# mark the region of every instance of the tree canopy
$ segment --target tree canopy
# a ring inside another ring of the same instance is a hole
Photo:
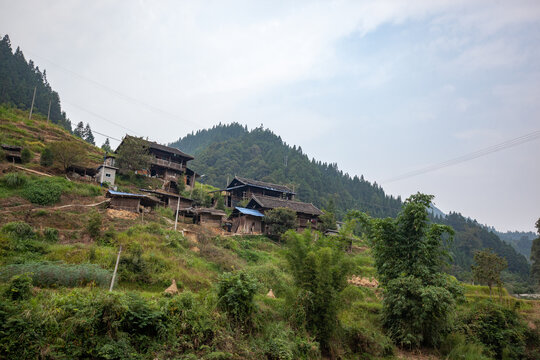
[[[365,224],[368,236],[372,244],[376,267],[380,283],[384,291],[383,308],[383,322],[391,337],[399,344],[407,346],[433,345],[439,342],[447,329],[449,318],[462,291],[458,283],[443,272],[443,267],[449,261],[447,244],[451,241],[453,230],[448,226],[430,223],[427,211],[434,196],[419,193],[408,198],[397,218],[376,219],[360,216],[359,220]]]

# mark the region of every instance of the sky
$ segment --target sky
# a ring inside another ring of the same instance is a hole
[[[501,230],[532,231],[540,213],[540,138],[456,165],[394,181],[396,177],[540,130],[540,3],[536,1],[431,0],[427,1],[122,1],[31,1],[19,0],[0,3],[0,35],[9,34],[13,48],[20,46],[25,56],[47,71],[48,81],[60,95],[62,106],[73,123],[90,123],[99,146],[108,134],[113,148],[126,133],[143,136],[162,143],[172,142],[192,131],[235,121],[253,128],[263,125],[282,137],[287,144],[301,146],[304,153],[324,162],[337,163],[340,169],[381,185],[387,193],[404,198],[418,191],[435,195],[435,205],[445,212],[456,211]]]

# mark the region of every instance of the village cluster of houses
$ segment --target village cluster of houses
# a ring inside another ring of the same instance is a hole
[[[191,219],[194,223],[209,227],[224,228],[231,232],[239,234],[260,234],[266,231],[263,219],[266,211],[278,208],[287,208],[293,210],[297,216],[297,229],[316,228],[318,219],[322,212],[311,203],[306,203],[295,200],[295,192],[286,186],[249,179],[237,176],[230,183],[226,188],[218,190],[225,198],[225,207],[232,210],[232,214],[228,217],[226,212],[215,208],[197,207],[193,206],[193,200],[181,195],[179,191],[179,181],[184,181],[186,189],[193,189],[198,175],[186,165],[194,157],[174,148],[147,141],[146,145],[152,158],[150,168],[139,172],[145,175],[159,178],[165,180],[161,189],[141,189],[142,194],[128,193],[109,190],[107,196],[111,198],[110,207],[117,209],[139,212],[143,209],[152,208],[159,205],[169,207],[181,217]],[[94,177],[98,182],[107,182],[113,186],[117,169],[114,165],[114,157],[106,157],[104,163],[97,168]]]
[[[159,189],[140,189],[140,193],[131,193],[116,191],[115,180],[118,169],[115,165],[115,155],[107,155],[102,164],[97,167],[72,166],[68,169],[72,177],[108,184],[107,197],[111,198],[110,208],[138,212],[149,211],[157,206],[169,207],[183,219],[187,218],[203,226],[222,228],[237,234],[259,234],[267,232],[263,219],[265,212],[278,208],[289,208],[297,214],[297,230],[316,228],[318,219],[322,212],[312,204],[294,200],[296,193],[286,186],[236,176],[225,188],[217,190],[225,198],[225,207],[233,211],[229,217],[226,212],[215,208],[195,207],[192,199],[180,195],[179,188],[194,189],[198,175],[187,167],[187,163],[195,158],[177,149],[142,139],[137,140],[143,142],[151,156],[150,169],[136,170],[138,174],[163,179],[163,186]],[[2,145],[4,152],[15,162],[20,162],[21,147]],[[127,135],[117,149],[121,148],[129,137]],[[183,186],[178,182],[184,182]]]

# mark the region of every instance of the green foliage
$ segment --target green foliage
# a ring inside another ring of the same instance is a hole
[[[257,285],[254,279],[248,273],[240,271],[235,273],[231,272],[220,275],[218,283],[218,290],[219,304],[220,308],[226,311],[229,317],[238,324],[249,325],[251,322],[252,315],[255,309],[254,297],[257,289]]]
[[[220,187],[237,174],[245,177],[273,183],[294,185],[299,200],[313,203],[320,208],[326,205],[329,198],[335,198],[336,215],[339,219],[349,209],[360,209],[374,216],[395,216],[399,210],[402,200],[387,195],[379,185],[366,181],[363,176],[351,176],[338,169],[336,163],[325,163],[311,159],[299,147],[286,145],[279,136],[261,127],[249,131],[237,123],[216,126],[208,130],[201,130],[194,134],[190,134],[169,145],[197,155],[190,165],[199,173],[205,174],[205,182]],[[284,166],[284,159],[287,159],[287,166]]]
[[[35,204],[42,205],[50,205],[55,203],[59,201],[63,191],[65,187],[64,183],[65,179],[57,180],[57,178],[40,178],[30,182],[22,191],[22,196],[26,199]]]
[[[534,286],[540,289],[540,236],[534,240],[532,244],[531,251],[531,260],[532,264],[531,269],[531,280]],[[536,223],[537,230],[540,235],[540,217]]]
[[[327,230],[336,230],[337,228],[335,214],[327,211],[323,209],[323,214],[319,216],[318,222],[318,226],[317,226],[319,231],[324,232]]]
[[[450,316],[455,306],[456,299],[463,295],[463,291],[457,282],[450,279],[442,270],[447,258],[447,252],[443,244],[443,238],[454,232],[447,226],[429,223],[428,210],[433,196],[418,193],[407,199],[402,211],[396,219],[372,219],[368,227],[368,234],[372,243],[376,269],[379,276],[379,281],[384,290],[383,311],[383,323],[393,340],[402,345],[417,347],[423,344],[438,344],[443,336],[449,329]],[[359,220],[366,221],[365,217]]]
[[[465,280],[464,275],[470,272],[471,267],[474,263],[474,255],[475,251],[488,248],[492,249],[495,254],[506,259],[508,263],[508,267],[507,271],[518,275],[523,282],[529,280],[530,270],[530,266],[525,256],[520,254],[509,244],[501,240],[497,235],[474,220],[468,219],[457,213],[450,213],[444,218],[437,218],[433,220],[437,223],[447,225],[453,228],[455,232],[454,240],[450,247],[450,252],[453,259],[452,264],[451,273],[461,280]]]
[[[210,207],[212,204],[212,197],[205,191],[200,187],[196,186],[192,193],[193,205],[193,206],[206,207]]]
[[[119,168],[124,171],[131,171],[148,169],[152,158],[148,151],[148,148],[144,139],[130,136],[126,136],[118,148],[116,155],[116,163]]]
[[[22,274],[13,276],[10,280],[7,288],[5,291],[5,296],[12,300],[24,300],[30,298],[31,294],[32,286],[32,277],[28,274],[24,273]]]
[[[12,172],[14,173],[9,173],[5,175],[1,178],[2,183],[7,187],[12,189],[19,188],[20,188],[27,184],[28,180],[27,176],[20,172]]]
[[[79,165],[85,162],[87,157],[87,152],[85,148],[82,143],[78,141],[71,141],[59,141],[55,142],[50,145],[51,152],[53,153],[54,160],[61,164],[63,169],[65,173],[69,167],[75,165]]]
[[[102,215],[97,211],[95,210],[90,213],[87,225],[86,226],[86,230],[89,235],[94,239],[98,239],[101,235],[102,231],[101,230],[103,223]]]
[[[477,265],[472,267],[473,276],[476,281],[482,284],[487,284],[491,293],[492,286],[495,285],[502,289],[501,271],[507,267],[507,262],[505,259],[498,256],[490,250],[484,250],[475,252],[474,259]]]
[[[440,350],[447,360],[489,360],[492,358],[486,355],[486,350],[481,343],[468,342],[466,337],[461,334],[449,334],[443,341],[441,345]]]
[[[6,103],[13,104],[23,109],[29,110],[32,102],[34,88],[36,88],[36,93],[33,112],[36,114],[39,113],[46,115],[49,111],[49,103],[51,104],[50,109],[50,118],[52,122],[60,125],[71,132],[71,124],[65,113],[61,109],[60,101],[58,93],[53,91],[46,77],[45,71],[42,72],[31,60],[27,61],[19,47],[13,53],[9,36],[6,34],[0,42],[0,57],[2,60],[0,64],[1,86],[4,89],[0,95],[0,103]]]
[[[55,243],[58,242],[59,236],[59,232],[57,229],[46,227],[43,231],[43,236],[46,241],[51,243]]]
[[[525,352],[525,335],[527,330],[526,326],[521,320],[515,310],[506,307],[489,300],[485,300],[473,304],[460,315],[458,326],[466,337],[484,345],[488,351],[488,354],[498,359],[518,359],[522,358]]]
[[[23,164],[25,164],[29,162],[32,158],[32,154],[30,150],[27,148],[23,148],[21,152],[21,160]]]
[[[266,211],[263,220],[267,227],[268,233],[272,236],[279,238],[288,230],[296,228],[296,214],[293,210],[286,208],[277,208],[270,210]]]
[[[20,274],[30,274],[34,285],[42,287],[56,287],[63,286],[67,287],[84,286],[88,284],[93,284],[104,287],[109,286],[112,275],[108,270],[105,270],[94,264],[90,264],[70,265],[58,263],[42,262],[32,263],[6,265],[0,271],[0,279],[5,280]]]
[[[2,227],[1,231],[10,235],[17,240],[27,240],[35,238],[35,233],[30,225],[24,222],[11,222],[6,224]]]
[[[53,153],[49,147],[45,147],[41,152],[40,161],[41,166],[47,167],[51,167],[52,166],[54,161],[54,157]]]
[[[315,241],[309,231],[299,234],[293,231],[289,231],[284,235],[288,245],[287,258],[298,292],[294,301],[298,305],[297,322],[304,325],[315,337],[325,351],[329,351],[329,345],[337,326],[337,314],[339,307],[339,294],[347,285],[346,278],[351,268],[351,264],[344,257],[343,253],[330,239],[322,238]]]

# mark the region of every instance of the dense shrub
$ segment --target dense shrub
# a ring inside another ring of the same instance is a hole
[[[219,305],[229,316],[234,321],[239,324],[249,324],[251,321],[251,317],[255,309],[254,296],[257,289],[257,285],[255,281],[250,275],[245,272],[230,272],[222,274],[219,278],[218,289]]]
[[[23,148],[21,152],[21,161],[23,164],[27,163],[31,160],[32,156],[32,155],[31,151],[27,148]]]
[[[89,219],[86,226],[86,230],[89,235],[94,239],[98,239],[101,235],[102,220],[102,216],[98,211],[94,210],[89,214]]]
[[[60,263],[40,262],[17,264],[7,265],[0,270],[0,280],[6,280],[16,275],[23,274],[31,274],[32,281],[34,285],[44,287],[57,287],[62,286],[69,287],[84,286],[88,284],[93,284],[104,287],[109,286],[112,275],[110,271],[105,270],[94,264],[89,264],[69,265]]]
[[[25,186],[22,192],[22,196],[26,199],[35,204],[42,205],[50,205],[55,203],[59,201],[63,191],[65,187],[65,183],[63,181],[59,181],[55,178],[40,178],[29,182],[27,186]],[[68,180],[62,179],[66,182]]]
[[[2,227],[1,231],[12,236],[15,240],[29,240],[35,238],[35,233],[32,227],[28,224],[24,222],[20,221],[21,222],[11,222],[6,224]]]
[[[441,345],[440,350],[445,357],[445,359],[452,360],[490,360],[491,358],[485,354],[485,349],[482,344],[468,341],[464,335],[460,334],[449,334],[443,341]]]
[[[522,358],[525,351],[525,336],[527,328],[520,318],[518,313],[514,310],[498,304],[490,300],[483,300],[470,306],[460,318],[460,325],[462,330],[466,336],[484,345],[488,350],[490,354],[498,359],[517,359]]]
[[[352,265],[344,257],[343,253],[331,239],[321,238],[315,242],[310,232],[306,230],[302,235],[290,230],[284,235],[286,242],[289,246],[287,254],[287,259],[291,269],[298,292],[296,297],[293,301],[298,305],[296,316],[299,323],[303,323],[321,345],[323,351],[329,351],[329,345],[337,327],[337,314],[339,307],[339,294],[347,285],[346,278],[350,271]]]
[[[32,280],[29,274],[24,274],[16,275],[12,277],[5,292],[5,296],[13,300],[23,300],[28,298],[31,296]]]
[[[42,150],[40,158],[40,165],[46,167],[51,167],[53,164],[54,160],[54,156],[50,148],[47,147]]]
[[[28,181],[28,177],[25,175],[19,172],[12,172],[14,173],[9,173],[5,175],[1,178],[2,183],[7,187],[12,189],[17,188],[23,187]]]
[[[48,242],[54,243],[58,241],[59,237],[59,232],[57,229],[46,227],[43,231],[43,235],[44,239]]]

